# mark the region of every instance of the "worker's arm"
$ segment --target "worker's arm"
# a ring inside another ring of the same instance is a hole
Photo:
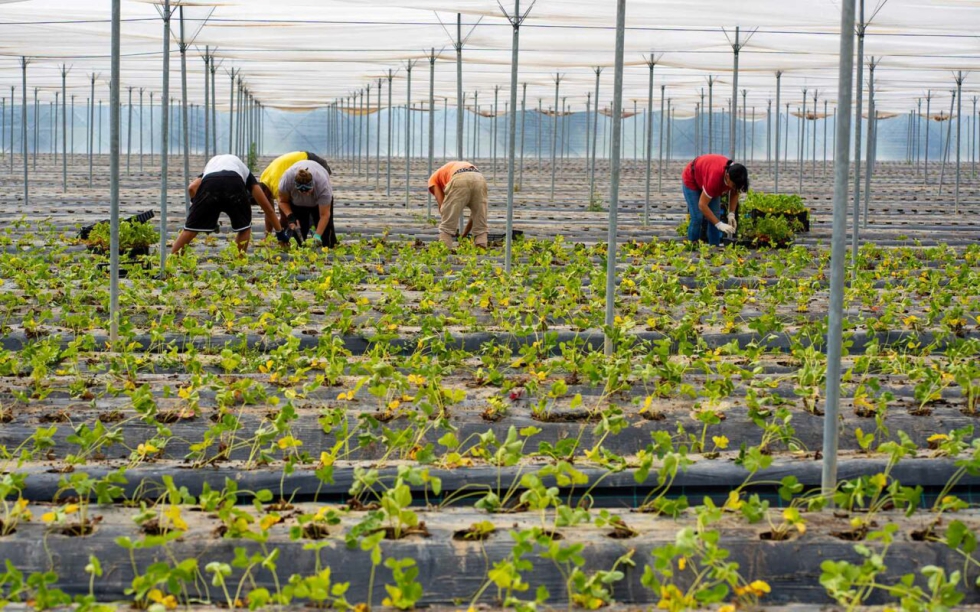
[[[266,222],[272,225],[276,232],[282,232],[282,227],[277,217],[271,204],[266,197],[259,184],[255,184],[251,189],[253,197],[264,213]]]
[[[706,191],[703,190],[699,201],[699,209],[702,214],[713,226],[718,224],[720,221],[710,209],[710,203],[713,198],[708,195]]]
[[[729,200],[729,214],[734,216],[737,211],[740,201],[740,193],[738,190],[734,190],[731,194]]]
[[[280,211],[287,219],[292,216],[293,212],[291,206],[289,191],[280,191],[278,203]],[[290,224],[290,229],[296,229],[296,221]]]
[[[430,189],[431,193],[435,196],[438,206],[440,213],[444,202],[445,195],[442,189],[437,185],[433,185]]]
[[[320,219],[315,231],[316,235],[319,236],[322,244],[322,238],[327,229],[331,217],[333,204],[331,201],[331,205],[324,206],[322,205],[318,207],[319,211]]]
[[[192,181],[188,187],[188,192],[189,196],[192,200],[195,198],[203,179],[199,177]]]

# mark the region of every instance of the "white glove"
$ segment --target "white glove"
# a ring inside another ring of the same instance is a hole
[[[737,220],[734,215],[729,215],[729,223],[733,229],[733,233],[736,233],[737,231],[738,224]]]
[[[730,238],[734,236],[736,229],[735,227],[726,223],[719,221],[715,226],[718,230]]]

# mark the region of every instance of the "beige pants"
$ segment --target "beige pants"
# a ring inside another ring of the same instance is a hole
[[[458,229],[460,219],[466,209],[469,209],[472,222],[472,236],[476,245],[486,247],[488,240],[488,189],[486,181],[480,172],[464,172],[455,175],[446,187],[443,205],[441,209],[440,240],[449,247],[453,247],[453,239]]]

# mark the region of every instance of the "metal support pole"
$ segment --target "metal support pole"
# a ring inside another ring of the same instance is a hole
[[[386,194],[387,198],[391,199],[392,169],[393,124],[394,119],[392,94],[394,71],[389,69],[387,77],[388,85],[388,113],[387,164],[386,171],[387,175],[386,179],[387,181]]]
[[[118,342],[119,318],[119,218],[120,152],[120,72],[121,0],[112,0],[110,106],[110,216],[111,220],[110,263],[110,343],[114,345]]]
[[[428,171],[427,176],[431,177],[434,170],[435,123],[434,92],[435,67],[436,59],[433,47],[430,52],[430,72],[429,105],[428,140]],[[427,190],[427,219],[431,219],[432,193]]]
[[[782,71],[776,71],[776,109],[775,150],[775,164],[774,187],[774,192],[779,194],[779,174],[780,152],[780,143],[781,121],[779,115],[780,111],[781,81]]]
[[[828,158],[828,137],[827,133],[829,116],[828,109],[828,100],[824,99],[823,138],[823,167],[822,171],[824,175],[826,175]]]
[[[371,171],[370,167],[371,163],[371,144],[370,140],[371,132],[371,114],[370,110],[371,100],[371,91],[373,83],[369,82],[366,88],[366,101],[364,113],[364,122],[365,136],[363,140],[364,145],[365,177],[366,181],[370,177]]]
[[[131,175],[132,134],[133,112],[132,96],[133,88],[131,85],[128,89],[128,116],[127,139],[126,170],[127,177]]]
[[[767,101],[767,113],[766,136],[766,150],[767,174],[771,176],[772,172],[772,101],[771,99]]]
[[[527,83],[523,83],[522,89],[521,116],[521,130],[520,153],[520,165],[518,187],[523,190],[524,161],[525,159],[526,111]]]
[[[665,93],[666,85],[662,83],[661,89],[660,122],[658,152],[658,194],[663,195],[664,156],[664,145],[665,105],[666,98]]]
[[[457,97],[456,138],[457,160],[464,160],[464,118],[465,104],[463,92],[463,61],[462,57],[463,45],[461,22],[461,14],[457,13],[457,40],[455,45],[457,54]]]
[[[930,129],[932,120],[931,115],[931,105],[932,93],[931,90],[927,92],[926,101],[927,104],[925,121],[926,127],[925,135],[924,158],[923,172],[924,174],[924,184],[928,184],[928,168],[930,145]]]
[[[190,181],[189,156],[189,127],[188,104],[187,75],[186,55],[187,45],[185,41],[185,28],[183,10],[183,6],[179,6],[180,33],[181,78],[182,100],[182,120],[183,142],[183,159],[184,181],[183,185],[188,185]],[[189,193],[187,189],[183,189],[185,205],[185,212],[189,211],[190,203]]]
[[[960,200],[961,172],[961,153],[962,149],[961,145],[962,129],[962,86],[964,79],[963,71],[959,71],[956,76],[957,92],[956,96],[957,100],[957,109],[956,162],[955,194],[954,199],[954,214],[958,214],[959,210]]]
[[[708,152],[709,154],[714,152],[713,139],[714,135],[713,128],[713,117],[714,113],[713,102],[713,86],[715,82],[713,75],[709,75],[708,80],[708,95],[709,103],[708,126]]]
[[[140,106],[139,117],[139,165],[140,173],[143,174],[144,139],[143,121],[144,113],[143,107],[144,95],[144,88],[140,88],[139,93]]]
[[[205,159],[210,159],[210,132],[211,128],[210,117],[210,63],[211,65],[210,47],[206,45],[206,51],[204,57],[205,70],[204,71],[205,84],[204,91],[204,153]]]
[[[411,172],[412,150],[411,113],[411,83],[412,71],[416,61],[411,60],[406,63],[407,79],[406,102],[406,118],[405,122],[406,130],[406,174],[405,197],[405,205],[407,209],[410,205]]]
[[[806,107],[807,103],[807,89],[803,88],[803,100],[802,111],[800,117],[800,125],[801,129],[798,134],[798,149],[799,155],[798,159],[799,169],[799,189],[798,193],[802,195],[803,191],[803,170],[805,163],[805,134],[807,127]]]
[[[590,183],[589,200],[592,201],[596,193],[596,160],[598,145],[598,124],[600,112],[599,99],[601,74],[603,69],[602,67],[595,67],[593,70],[596,76],[596,83],[594,100],[595,104],[595,111],[593,121],[593,137],[592,152],[590,174]],[[539,151],[539,162],[540,160],[540,139],[538,143]],[[539,103],[539,117],[540,115],[540,101]],[[538,133],[540,134],[540,120]]]
[[[741,49],[739,35],[741,34],[739,26],[735,26],[735,44],[731,46],[735,56],[734,60],[735,64],[732,70],[732,108],[731,125],[729,129],[729,137],[731,141],[728,145],[728,159],[735,159],[738,134],[738,54]]]
[[[873,157],[873,146],[876,123],[875,83],[874,78],[877,63],[874,56],[870,56],[868,65],[869,69],[868,95],[869,103],[868,109],[869,115],[867,134],[867,141],[864,202],[863,209],[862,228],[867,228],[871,193],[870,193],[872,177],[874,170],[872,163]]]
[[[611,357],[614,351],[613,340],[608,332],[614,325],[616,285],[617,249],[617,221],[621,166],[621,146],[623,90],[626,0],[617,0],[617,20],[613,106],[612,113],[614,119],[611,149],[611,178],[609,212],[609,223],[607,248],[606,301],[605,323],[607,331],[604,346],[606,356]]]
[[[22,80],[22,107],[21,111],[22,117],[21,121],[23,161],[23,204],[25,210],[29,204],[29,176],[28,161],[27,100],[27,67],[29,62],[26,57],[21,56]],[[90,171],[90,187],[91,185],[91,169]]]
[[[837,135],[834,163],[835,172],[833,229],[830,278],[830,290],[827,350],[827,382],[823,445],[822,494],[832,502],[832,496],[837,487],[837,460],[839,433],[839,412],[841,381],[841,363],[843,347],[843,310],[845,273],[848,185],[850,157],[851,103],[853,79],[855,0],[842,0],[842,18],[840,42],[840,58],[837,107],[840,111],[840,122],[835,126]]]
[[[560,84],[562,80],[562,75],[557,72],[554,79],[555,85],[555,102],[553,119],[551,165],[551,186],[550,201],[554,201],[555,196],[556,174],[557,167],[556,164],[558,126],[559,108],[559,98]]]
[[[234,137],[235,95],[236,90],[235,85],[236,70],[233,68],[229,73],[230,80],[229,99],[228,124],[228,154],[232,154],[235,152],[234,145]]]
[[[67,66],[63,64],[61,73],[62,79],[61,102],[62,100],[62,159],[63,181],[63,192],[67,193],[67,170],[68,148],[67,117],[66,113],[67,109],[66,79],[68,72]],[[3,145],[0,145],[1,150]]]
[[[217,134],[218,130],[217,113],[216,78],[217,67],[213,55],[210,64],[210,68],[211,110],[210,108],[212,129],[211,130],[211,155],[217,155]]]
[[[493,117],[491,122],[492,134],[491,146],[492,166],[492,179],[495,186],[497,179],[497,145],[499,98],[500,85],[494,86],[494,94]]]
[[[860,222],[861,183],[862,171],[861,162],[862,148],[863,79],[864,43],[866,28],[864,6],[866,0],[858,0],[860,13],[860,21],[857,28],[857,52],[856,95],[855,138],[853,214],[852,225],[852,277],[856,278],[858,268],[857,263],[858,250],[860,241]]]
[[[952,138],[952,119],[954,111],[956,98],[956,90],[952,90],[951,95],[950,112],[947,127],[947,132],[945,142],[942,146],[940,180],[938,193],[942,196],[946,166],[949,156],[949,150]]]
[[[817,156],[817,131],[818,109],[818,90],[815,89],[813,93],[814,94],[813,101],[813,112],[814,116],[813,125],[812,149],[811,164],[811,172],[812,174],[811,179],[816,178]]]
[[[383,79],[379,77],[377,90],[378,94],[376,126],[376,143],[375,186],[375,191],[380,191],[381,146],[381,120],[382,98]]]
[[[39,152],[39,136],[40,116],[38,96],[38,89],[36,86],[34,89],[33,116],[33,151],[32,168],[35,172],[37,169],[37,159]]]
[[[527,15],[521,15],[520,0],[515,0],[514,14],[509,18],[513,29],[510,92],[510,107],[512,111],[509,116],[508,127],[509,140],[508,145],[508,187],[505,235],[505,272],[509,274],[512,268],[512,247],[513,217],[515,186],[517,103],[517,87],[518,83],[520,28]],[[523,137],[522,139],[522,159],[523,157]]]
[[[172,14],[170,0],[164,0],[163,21],[163,71],[161,105],[161,190],[160,247],[160,261],[161,275],[165,274],[167,253],[168,213],[168,183],[169,141],[170,118],[168,101],[170,96],[170,42],[171,34],[170,21]]]
[[[645,194],[644,212],[643,221],[644,226],[649,226],[649,214],[651,194],[652,162],[652,148],[653,136],[652,121],[654,84],[655,68],[657,61],[652,52],[650,58],[647,63],[649,68],[648,91],[648,100],[646,130],[646,171]]]

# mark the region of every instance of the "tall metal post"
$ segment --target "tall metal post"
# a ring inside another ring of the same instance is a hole
[[[407,209],[410,204],[411,172],[412,149],[411,114],[411,83],[412,71],[416,62],[413,60],[406,62],[407,79],[406,102],[406,118],[405,122],[406,128],[406,175],[405,198],[405,205]]]
[[[961,153],[962,149],[961,145],[962,127],[962,86],[964,79],[963,71],[959,71],[956,76],[957,91],[956,96],[957,100],[957,104],[956,167],[954,207],[954,214],[958,214],[960,202],[961,168]]]
[[[37,169],[37,160],[39,153],[39,136],[40,116],[38,96],[38,88],[34,87],[33,110],[33,152],[32,169],[36,171]]]
[[[427,176],[431,177],[434,170],[435,123],[434,90],[435,69],[436,57],[434,51],[434,47],[430,51],[430,72],[429,105],[428,140],[428,172]],[[427,219],[431,219],[432,193],[427,190]]]
[[[743,102],[742,107],[742,160],[744,161],[748,159],[747,150],[748,141],[747,134],[747,90],[743,89],[741,93]]]
[[[611,148],[611,178],[609,212],[609,223],[607,247],[606,301],[605,324],[607,330],[615,325],[615,298],[617,286],[616,278],[617,256],[617,223],[621,165],[621,135],[622,131],[623,87],[625,31],[626,0],[617,0],[617,20],[613,103],[612,114],[614,121]],[[606,357],[611,356],[614,351],[613,340],[607,331],[604,346]]]
[[[62,159],[63,181],[63,192],[67,193],[67,169],[68,147],[67,119],[66,88],[66,79],[68,72],[67,66],[63,64],[61,72],[62,80],[61,98],[62,104]],[[0,141],[0,149],[2,149],[2,141]]]
[[[779,194],[779,175],[780,153],[780,141],[781,121],[779,116],[780,110],[781,82],[782,71],[776,71],[776,109],[775,150],[775,163],[774,186],[774,192]]]
[[[838,96],[839,121],[835,127],[837,135],[834,162],[835,173],[834,192],[834,206],[830,282],[830,291],[827,351],[827,383],[823,441],[822,494],[830,500],[837,487],[837,458],[839,435],[839,411],[841,384],[841,365],[843,346],[843,310],[845,273],[848,185],[850,157],[851,102],[853,80],[855,0],[842,0],[842,18],[840,42]]]
[[[766,150],[767,174],[771,175],[772,169],[772,101],[771,99],[767,101],[767,113],[766,136]]]
[[[508,131],[509,135],[508,148],[508,189],[505,234],[505,272],[510,274],[512,266],[512,239],[515,184],[516,155],[517,93],[519,66],[519,56],[520,28],[527,14],[522,14],[520,8],[520,0],[515,0],[514,13],[509,18],[513,29],[510,92],[510,107],[512,111],[508,118]],[[522,139],[522,160],[523,158],[523,137]]]
[[[824,129],[823,140],[823,167],[822,171],[824,175],[826,175],[828,158],[827,151],[828,139],[827,132],[829,119],[828,106],[828,100],[824,99],[824,112],[823,125]]]
[[[132,96],[133,88],[131,85],[128,89],[128,116],[127,139],[126,168],[127,177],[131,175],[132,134],[133,110]]]
[[[10,161],[9,159],[10,167],[10,174],[13,175],[14,171],[14,162],[15,152],[14,148],[15,118],[15,86],[11,85],[10,123],[9,138]]]
[[[457,13],[457,40],[455,45],[457,56],[457,99],[456,138],[457,160],[464,160],[464,122],[465,102],[463,92],[463,60],[462,55],[463,47],[463,43],[461,23],[461,14]]]
[[[873,157],[873,145],[876,126],[876,120],[875,84],[874,77],[877,63],[874,56],[870,56],[868,65],[869,69],[869,80],[868,91],[869,105],[868,110],[869,116],[867,132],[867,142],[865,179],[864,202],[863,208],[862,227],[867,229],[871,192],[871,184],[874,168],[872,163]]]
[[[650,57],[647,63],[649,69],[648,90],[648,100],[646,130],[646,171],[645,194],[644,212],[643,221],[644,226],[649,226],[649,212],[651,195],[652,163],[653,124],[652,120],[655,67],[657,63],[657,59],[651,51]]]
[[[665,135],[664,131],[665,119],[665,101],[666,97],[665,93],[666,85],[662,83],[661,87],[659,140],[658,151],[659,158],[658,163],[658,192],[661,196],[663,193],[664,157],[665,153],[664,148],[664,139]]]
[[[375,146],[376,150],[375,179],[375,190],[380,192],[381,146],[381,120],[382,98],[383,79],[379,77],[377,90],[378,94],[376,125],[376,133],[377,133]]]
[[[926,101],[926,115],[925,120],[926,128],[925,135],[924,158],[924,164],[923,168],[924,178],[924,184],[928,184],[928,168],[930,145],[930,125],[932,121],[931,114],[931,104],[932,94],[931,90],[927,92]]]
[[[187,45],[185,41],[185,27],[183,9],[182,5],[179,7],[180,33],[181,78],[182,100],[182,120],[183,142],[183,159],[184,181],[183,185],[187,185],[190,183],[189,148],[189,127],[188,104],[187,75],[186,55]],[[187,189],[183,189],[185,205],[185,212],[189,211],[190,203],[189,194]]]
[[[817,131],[818,109],[818,90],[814,88],[813,95],[813,112],[814,116],[813,125],[812,150],[811,165],[812,178],[815,178],[816,174],[817,156]]]
[[[713,139],[714,135],[713,128],[713,118],[714,114],[713,99],[713,88],[715,81],[713,75],[709,75],[707,80],[708,84],[708,98],[709,102],[708,121],[708,153],[714,153]]]
[[[518,184],[522,190],[523,188],[524,161],[525,155],[525,138],[526,134],[525,130],[526,126],[526,105],[527,83],[525,82],[522,88],[521,119],[520,167]]]
[[[866,29],[864,8],[865,0],[859,0],[860,21],[857,27],[857,66],[856,115],[855,119],[856,129],[854,137],[855,141],[853,213],[852,226],[852,276],[856,279],[857,271],[857,259],[860,240],[860,222],[861,185],[862,169],[861,165],[862,147],[863,79],[864,41]]]
[[[733,47],[733,52],[734,58],[731,109],[729,159],[735,159],[737,151],[737,146],[738,88],[739,66],[740,38],[740,28],[736,25],[735,34],[735,41]]]
[[[557,168],[556,163],[558,126],[559,108],[559,96],[560,84],[563,78],[560,73],[556,73],[554,80],[555,84],[555,102],[553,119],[551,165],[551,188],[550,199],[553,203],[555,195],[556,175]]]
[[[217,135],[218,129],[217,112],[216,78],[217,66],[212,55],[210,67],[211,110],[210,108],[212,129],[211,130],[211,155],[217,155]]]
[[[364,139],[365,181],[370,177],[371,171],[371,137],[371,113],[370,109],[371,101],[371,91],[373,83],[369,81],[366,90],[366,103],[364,115],[365,136]]]
[[[165,274],[167,253],[168,213],[169,134],[170,124],[170,118],[168,101],[170,97],[170,45],[171,33],[170,22],[172,15],[170,0],[164,0],[164,9],[162,13],[163,23],[163,71],[161,105],[161,202],[160,235],[160,261],[161,275]]]
[[[392,170],[392,166],[393,126],[394,118],[392,94],[394,71],[389,69],[387,77],[388,85],[388,111],[387,166],[386,170],[387,176],[387,190],[386,192],[387,198],[391,199],[391,188],[392,180],[391,176]]]
[[[594,100],[595,105],[592,152],[590,174],[590,186],[589,197],[590,201],[594,198],[596,191],[595,187],[596,179],[596,160],[598,145],[598,126],[600,111],[599,101],[600,83],[601,74],[604,68],[598,66],[593,69],[596,76],[596,83]],[[540,139],[538,143],[539,151],[539,161],[540,159]],[[540,101],[539,103],[539,117],[540,115]],[[540,133],[540,120],[539,122],[539,135]]]
[[[110,107],[110,216],[111,220],[110,263],[110,343],[114,345],[118,342],[119,318],[119,212],[120,154],[120,68],[121,0],[112,0]]]
[[[805,155],[806,151],[805,140],[805,134],[807,127],[807,118],[806,114],[807,98],[807,89],[803,88],[803,100],[802,111],[800,117],[800,125],[801,129],[798,134],[798,149],[799,157],[798,161],[799,167],[799,194],[803,194],[803,170],[805,163]]]
[[[210,65],[211,61],[210,52],[210,47],[206,45],[206,51],[204,57],[205,70],[204,71],[205,82],[204,93],[204,153],[205,159],[210,159],[210,132],[211,128],[210,117]]]
[[[24,56],[21,57],[22,79],[22,107],[21,111],[22,117],[21,121],[23,161],[23,200],[24,210],[29,204],[29,176],[28,161],[27,100],[27,73],[28,59]],[[91,185],[91,170],[90,172],[90,187]]]
[[[139,93],[139,161],[139,165],[140,173],[143,174],[144,139],[143,120],[143,114],[144,88],[140,88]]]
[[[492,175],[492,179],[495,186],[497,179],[497,150],[498,128],[499,95],[500,85],[494,85],[494,94],[493,117],[491,123],[492,134],[491,147],[492,167],[493,165]]]
[[[236,90],[235,85],[236,70],[232,68],[229,73],[230,80],[229,99],[228,126],[228,154],[232,154],[235,152],[234,145],[234,141],[235,131],[234,127],[235,107],[235,94]]]

